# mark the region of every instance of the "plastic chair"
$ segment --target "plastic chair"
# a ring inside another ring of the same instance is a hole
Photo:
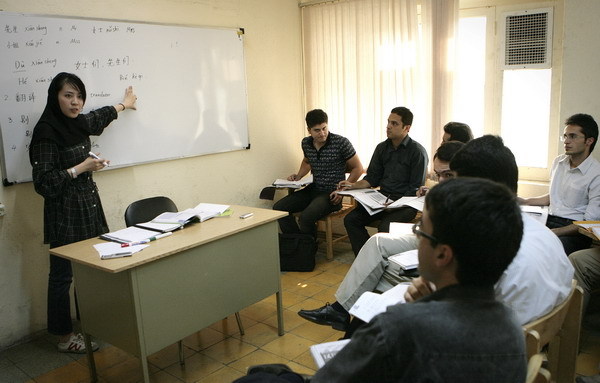
[[[136,201],[130,204],[126,209],[124,215],[126,226],[132,226],[141,223],[150,221],[161,213],[168,212],[177,212],[178,210],[174,202],[170,198],[162,196],[157,196]],[[179,349],[179,360],[181,365],[185,365],[183,346],[181,339],[178,343]],[[235,316],[241,336],[245,333],[239,312],[235,312]]]
[[[582,312],[583,291],[573,279],[571,292],[565,300],[546,315],[523,326],[525,334],[528,359],[540,352],[543,346],[548,345],[548,369],[552,377],[559,383],[567,382],[572,383],[575,377],[576,362],[578,351]]]

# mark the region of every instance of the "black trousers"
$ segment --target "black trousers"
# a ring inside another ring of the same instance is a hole
[[[291,214],[278,220],[282,233],[300,233],[316,235],[316,222],[321,218],[341,208],[341,204],[333,205],[329,197],[330,193],[316,190],[312,185],[295,192],[283,198],[275,203],[273,207],[274,210],[286,211]],[[300,212],[299,225],[292,214]]]
[[[65,335],[70,334],[73,330],[70,305],[70,296],[69,292],[72,281],[72,269],[70,261],[50,254],[50,269],[48,283],[47,306],[47,320],[48,332],[54,335]]]
[[[580,233],[577,233],[573,235],[566,235],[558,236],[563,245],[565,252],[567,256],[576,251],[591,247],[592,239]],[[552,215],[549,215],[547,220],[546,225],[549,229],[564,227],[572,224],[573,220],[568,219]]]

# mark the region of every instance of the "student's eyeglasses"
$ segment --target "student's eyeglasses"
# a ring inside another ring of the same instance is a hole
[[[419,222],[420,223],[415,223],[412,227],[412,231],[419,239],[423,237],[427,239],[431,242],[432,247],[433,247],[437,246],[438,242],[438,240],[434,237],[433,236],[426,233],[421,230],[421,223]]]
[[[585,138],[585,136],[583,135],[579,135],[572,133],[568,134],[564,134],[560,137],[560,141],[564,142],[565,141],[568,139],[568,140],[572,141],[579,138]]]
[[[440,173],[434,170],[434,172],[435,176],[438,181],[450,179],[454,177],[455,175],[455,173],[454,172],[450,170],[444,171]]]

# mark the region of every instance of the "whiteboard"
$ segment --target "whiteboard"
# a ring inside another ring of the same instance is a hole
[[[31,15],[0,12],[0,129],[2,144],[2,168],[6,183],[31,181],[28,148],[32,131],[46,104],[48,87],[53,77],[60,72],[71,72],[79,76],[86,86],[87,96],[84,112],[121,102],[127,86],[132,85],[138,98],[136,111],[129,110],[119,113],[119,117],[98,137],[92,136],[92,149],[111,161],[111,168],[143,163],[249,148],[247,117],[247,101],[242,29],[222,29],[103,20]]]

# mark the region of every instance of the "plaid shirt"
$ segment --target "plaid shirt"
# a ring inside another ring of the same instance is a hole
[[[32,158],[33,174],[33,181],[36,192],[44,197],[44,243],[49,243],[51,247],[55,247],[87,239],[108,232],[108,227],[96,185],[90,172],[79,174],[77,178],[72,178],[68,169],[84,161],[89,155],[91,148],[91,142],[89,137],[84,141],[71,147],[62,147],[49,140],[43,140],[30,148]],[[117,117],[117,113],[113,106],[107,106],[84,115],[89,135],[100,135],[106,126]]]

